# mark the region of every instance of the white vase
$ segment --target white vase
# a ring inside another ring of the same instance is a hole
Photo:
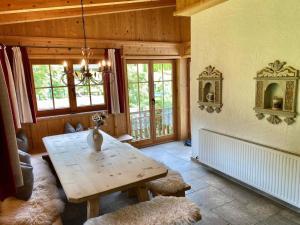
[[[99,133],[99,130],[95,128],[96,129],[89,129],[89,133],[87,137],[87,142],[90,147],[95,151],[97,152],[101,151],[101,147],[103,142],[103,137],[101,133],[100,131]]]

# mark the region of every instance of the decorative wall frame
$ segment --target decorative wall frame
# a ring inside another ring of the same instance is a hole
[[[297,114],[296,110],[298,82],[299,76],[299,70],[296,69],[290,66],[286,66],[286,62],[281,62],[277,60],[273,63],[269,63],[269,67],[266,67],[261,70],[257,72],[257,76],[254,78],[256,81],[256,92],[255,105],[254,109],[256,113],[256,117],[260,120],[264,118],[266,114],[269,115],[267,119],[271,124],[279,124],[283,120],[279,117],[284,117],[284,121],[289,125],[295,122],[295,118]]]
[[[206,109],[207,112],[212,113],[215,111],[218,113],[220,112],[223,105],[222,104],[222,73],[210,65],[206,67],[204,71],[199,74],[198,81],[199,82],[198,99],[199,108],[202,110]]]

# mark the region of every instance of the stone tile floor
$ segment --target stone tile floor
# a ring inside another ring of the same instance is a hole
[[[179,171],[187,182],[192,186],[191,190],[187,192],[187,197],[199,205],[201,209],[201,213],[203,218],[197,225],[300,225],[300,215],[258,194],[216,174],[208,170],[204,167],[190,160],[191,148],[185,146],[180,142],[169,143],[141,149],[145,154],[155,159],[163,162],[172,168]],[[130,204],[134,204],[138,201],[134,198],[128,198],[126,194],[118,192],[101,198],[101,214],[110,212]],[[86,217],[86,204],[72,204],[68,203],[62,217],[65,225],[82,225]]]

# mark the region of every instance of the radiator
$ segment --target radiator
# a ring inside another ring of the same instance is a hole
[[[300,157],[295,155],[274,149],[270,147],[264,146],[221,134],[202,129],[200,132],[199,152],[198,159],[201,163],[205,164],[253,187],[275,197],[300,209]]]

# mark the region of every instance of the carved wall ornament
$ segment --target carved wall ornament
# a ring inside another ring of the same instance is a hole
[[[267,119],[271,124],[279,124],[283,120],[279,117],[285,117],[284,122],[289,125],[295,122],[295,118],[297,114],[296,109],[296,105],[297,101],[296,97],[298,85],[299,74],[299,70],[292,67],[286,65],[286,62],[282,62],[277,59],[275,62],[267,64],[270,65],[257,72],[257,76],[255,77],[256,83],[256,90],[255,105],[254,109],[256,113],[256,117],[261,121],[265,116],[265,114],[270,115]]]
[[[199,108],[202,110],[206,109],[207,112],[211,113],[215,112],[219,113],[221,111],[222,105],[222,73],[214,67],[210,65],[210,66],[206,67],[204,71],[200,73],[198,79],[199,83],[198,96],[198,100]]]

